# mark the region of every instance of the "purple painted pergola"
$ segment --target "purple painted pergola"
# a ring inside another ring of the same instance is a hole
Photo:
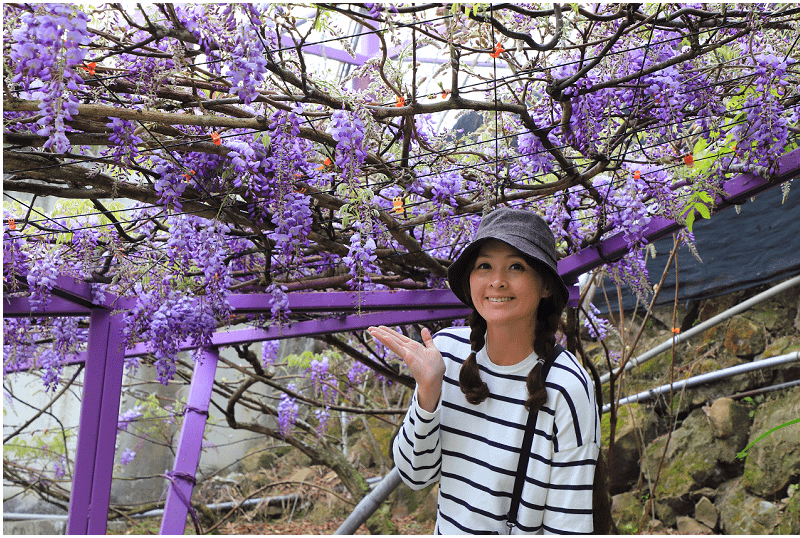
[[[90,324],[87,352],[75,362],[85,362],[85,380],[82,400],[75,467],[67,530],[67,534],[102,534],[106,533],[124,358],[148,354],[148,345],[143,343],[123,350],[121,342],[123,312],[132,306],[132,299],[107,294],[104,306],[92,302],[89,284],[61,276],[53,290],[53,298],[43,312],[32,312],[28,297],[3,298],[3,317],[52,316],[89,316]],[[377,324],[396,325],[466,317],[469,312],[449,290],[403,290],[362,293],[358,307],[355,293],[346,292],[318,292],[289,294],[289,307],[293,312],[336,313],[335,317],[300,322],[264,329],[256,328],[218,332],[213,335],[211,348],[205,350],[193,373],[184,420],[173,470],[168,476],[170,482],[161,529],[161,534],[183,534],[201,451],[201,446],[220,347],[252,342],[358,330]],[[717,211],[743,203],[751,197],[797,176],[800,171],[800,148],[785,155],[779,160],[779,173],[771,181],[751,174],[742,174],[724,183],[725,196],[716,198]],[[558,262],[559,272],[570,287],[570,305],[577,306],[579,291],[575,284],[580,275],[609,261],[621,258],[629,250],[623,236],[618,234]],[[233,313],[262,313],[270,311],[262,293],[230,296]],[[665,218],[654,218],[646,227],[645,237],[652,242],[679,229],[682,225]],[[181,349],[193,349],[187,341]]]

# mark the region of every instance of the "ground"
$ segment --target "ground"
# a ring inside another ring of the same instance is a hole
[[[332,535],[345,520],[341,517],[334,517],[321,524],[311,522],[306,518],[294,518],[283,517],[264,521],[245,521],[241,519],[224,523],[217,529],[218,533],[224,535]],[[393,522],[398,526],[398,535],[412,535],[433,534],[433,522],[418,523],[413,515],[401,517],[392,517]],[[139,520],[136,525],[129,525],[124,535],[158,534],[160,518],[148,518],[146,521]],[[354,533],[358,535],[369,535],[370,533],[364,524]],[[194,527],[189,523],[186,528],[186,535],[196,534]]]

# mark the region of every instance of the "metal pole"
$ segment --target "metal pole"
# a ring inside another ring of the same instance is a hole
[[[209,404],[219,357],[218,348],[204,349],[202,358],[195,366],[187,402],[178,448],[172,473],[168,474],[170,482],[160,530],[161,535],[183,535],[185,530],[186,517],[190,509],[190,503],[201,452],[205,425],[208,415]]]
[[[628,362],[623,370],[628,371],[665,351],[670,350],[673,344],[678,344],[752,307],[800,283],[800,274],[763,292],[709,319],[674,337],[669,339]],[[611,377],[609,372],[600,377],[601,384],[607,383]],[[615,372],[619,374],[619,369]]]
[[[400,472],[395,466],[376,487],[373,491],[361,500],[354,510],[335,532],[336,535],[352,535],[378,508],[385,499],[398,487],[401,482]]]
[[[124,353],[121,343],[122,327],[122,314],[113,314],[105,308],[94,308],[91,313],[87,356],[73,482],[70,500],[67,534],[106,534],[117,429],[122,380]]]
[[[618,405],[624,405],[630,403],[636,403],[643,400],[648,400],[671,390],[678,390],[716,381],[747,372],[773,367],[792,362],[800,361],[800,351],[791,353],[723,369],[676,382],[672,384],[666,384],[654,389],[644,391],[632,396],[620,400]],[[606,404],[603,408],[603,413],[608,412],[611,408],[611,404]]]

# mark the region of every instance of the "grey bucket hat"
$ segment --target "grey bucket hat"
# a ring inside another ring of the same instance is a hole
[[[459,300],[468,306],[472,306],[471,299],[465,295],[462,284],[464,278],[469,278],[466,274],[468,262],[484,242],[491,239],[500,240],[542,263],[541,267],[549,269],[560,287],[553,292],[562,294],[565,304],[569,297],[569,291],[558,272],[554,235],[543,219],[531,211],[504,207],[497,209],[482,219],[474,239],[448,268],[447,275],[449,286]]]

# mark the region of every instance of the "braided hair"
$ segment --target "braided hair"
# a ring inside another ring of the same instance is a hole
[[[459,384],[462,392],[469,403],[476,405],[484,401],[490,394],[488,386],[481,378],[476,356],[478,351],[484,347],[487,324],[485,320],[471,304],[473,310],[468,319],[471,330],[470,336],[471,352],[469,357],[462,365],[459,375]],[[559,326],[561,315],[566,305],[566,299],[558,293],[552,293],[550,297],[541,298],[536,315],[536,326],[533,345],[535,353],[542,358],[550,357],[556,342],[555,334]],[[531,412],[537,411],[548,401],[542,373],[542,364],[538,361],[528,374],[526,382],[528,398],[524,406]],[[524,261],[543,278],[546,287],[551,290],[558,290],[553,273],[539,261],[529,256],[522,254]],[[471,298],[469,278],[464,278],[462,284],[465,296]],[[472,274],[477,256],[477,252],[467,267],[466,275]]]

